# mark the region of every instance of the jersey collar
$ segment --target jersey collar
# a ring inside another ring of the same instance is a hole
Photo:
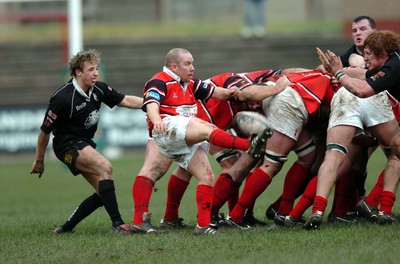
[[[89,91],[89,95],[85,93],[78,83],[74,77],[72,81],[72,82],[76,91],[84,97],[85,97],[86,101],[90,101],[90,98],[93,92],[93,87],[90,87],[88,91]]]
[[[186,89],[186,88],[188,84],[189,83],[183,83],[185,82],[181,81],[181,78],[169,69],[167,67],[163,66],[163,71],[169,75],[173,78],[180,84],[181,84],[182,87]]]

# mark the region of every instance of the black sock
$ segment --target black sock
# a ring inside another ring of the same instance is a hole
[[[101,180],[103,181],[99,181],[99,193],[102,200],[104,206],[106,210],[109,215],[111,220],[114,227],[115,227],[125,223],[124,222],[121,217],[118,207],[118,205],[115,193],[114,181],[112,180]]]
[[[94,194],[85,199],[74,211],[70,216],[64,225],[62,225],[62,229],[65,231],[70,231],[81,221],[88,216],[97,209],[103,205],[102,201],[100,197],[97,193],[94,193]]]

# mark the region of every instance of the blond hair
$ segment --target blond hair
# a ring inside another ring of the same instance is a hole
[[[78,69],[82,71],[83,71],[83,63],[87,61],[92,62],[98,65],[100,64],[101,58],[101,53],[94,49],[91,49],[87,51],[81,51],[79,52],[70,59],[68,63],[69,67],[69,72],[71,76],[75,76],[75,71]]]

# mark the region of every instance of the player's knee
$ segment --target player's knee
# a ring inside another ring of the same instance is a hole
[[[140,170],[138,175],[143,176],[149,178],[154,181],[158,181],[165,173],[161,172],[161,170],[152,169],[154,170],[141,169],[143,170]]]
[[[202,176],[198,178],[199,184],[210,186],[213,186],[214,184],[214,174],[206,174],[202,175]]]
[[[99,173],[101,181],[102,180],[113,180],[113,169],[111,164],[109,161],[105,160],[105,161],[100,162],[98,166]]]

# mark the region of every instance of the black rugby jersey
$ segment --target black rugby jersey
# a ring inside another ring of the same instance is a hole
[[[352,45],[346,52],[346,53],[340,56],[340,57],[343,67],[350,67],[349,61],[350,57],[352,54],[356,54],[362,56],[364,55],[360,53],[359,53],[355,45]]]
[[[389,58],[379,70],[375,71],[367,71],[366,75],[368,84],[372,87],[376,94],[385,90],[386,90],[394,97],[398,100],[400,100],[400,51],[397,51]]]
[[[58,141],[62,141],[75,138],[85,139],[89,141],[93,138],[96,131],[99,119],[99,111],[102,102],[112,108],[121,102],[125,96],[117,91],[113,89],[103,82],[97,81],[94,86],[90,89],[93,92],[88,92],[88,96],[86,97],[78,92],[75,88],[71,79],[69,82],[55,92],[52,96],[49,103],[44,120],[40,128],[46,133],[53,132],[54,138],[54,143],[58,137]]]

